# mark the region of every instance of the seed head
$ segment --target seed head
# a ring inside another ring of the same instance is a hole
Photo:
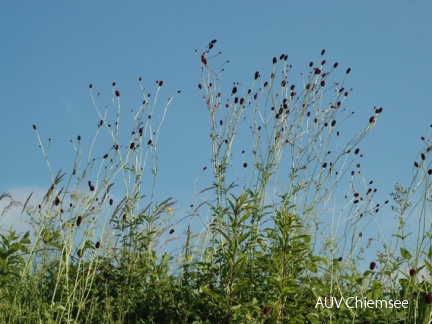
[[[207,61],[204,55],[203,56],[202,54],[201,59],[202,64],[207,65]]]

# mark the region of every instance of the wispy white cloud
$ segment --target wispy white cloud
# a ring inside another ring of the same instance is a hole
[[[12,188],[6,191],[6,193],[10,194],[10,197],[5,197],[0,200],[0,232],[6,231],[12,228],[14,230],[19,233],[25,232],[32,229],[29,223],[29,217],[23,210],[24,205],[31,193],[31,196],[26,206],[36,205],[41,202],[47,190],[41,187],[22,186]]]

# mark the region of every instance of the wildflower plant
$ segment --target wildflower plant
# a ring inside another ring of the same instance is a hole
[[[48,155],[36,125],[32,125],[52,178],[52,183],[41,203],[36,206],[26,206],[22,209],[30,216],[34,231],[33,242],[20,273],[21,283],[14,293],[14,303],[21,305],[31,301],[23,301],[22,292],[34,285],[37,289],[38,300],[43,304],[39,316],[51,321],[71,321],[77,319],[87,320],[88,311],[97,313],[104,318],[103,308],[109,308],[112,320],[125,319],[136,305],[127,295],[121,296],[116,291],[130,289],[131,295],[135,287],[139,294],[143,294],[139,287],[152,278],[157,259],[155,250],[165,225],[164,214],[175,202],[170,198],[158,203],[154,202],[155,180],[157,175],[158,135],[173,97],[169,98],[162,108],[162,114],[157,114],[158,98],[164,81],[158,81],[154,98],[141,86],[143,100],[137,111],[132,112],[132,130],[126,142],[122,143],[122,130],[120,91],[113,82],[112,106],[101,109],[98,102],[99,94],[93,95],[93,85],[89,86],[92,102],[99,119],[94,137],[87,153],[83,152],[83,138],[79,135],[71,143],[76,155],[71,170],[67,172],[52,170]],[[28,319],[30,306],[26,310],[12,308],[5,318],[10,319],[16,316]],[[98,142],[104,132],[111,141],[111,145],[106,146],[106,141]],[[143,180],[147,187],[150,183],[150,196],[144,196]],[[117,181],[124,186],[122,191],[114,185]],[[146,173],[149,162],[153,165],[152,171]],[[27,233],[20,242],[28,242]],[[33,311],[42,305],[35,304]]]
[[[374,192],[365,186],[358,161],[361,157],[359,144],[374,126],[383,108],[375,108],[365,126],[348,141],[341,141],[341,133],[353,114],[342,107],[351,90],[345,88],[345,78],[352,70],[347,68],[342,83],[330,82],[338,62],[327,68],[324,49],[317,64],[311,62],[309,72],[299,86],[288,79],[293,73],[286,54],[273,58],[270,73],[264,75],[259,70],[252,74],[251,88],[244,88],[240,82],[234,82],[232,87],[224,91],[221,78],[227,62],[222,63],[217,70],[211,64],[220,53],[212,56],[212,50],[217,42],[213,39],[201,55],[202,77],[199,87],[210,115],[213,174],[216,197],[210,204],[211,216],[203,244],[208,247],[205,254],[207,264],[213,260],[215,271],[214,281],[221,287],[219,298],[203,285],[201,289],[211,297],[222,300],[228,322],[234,318],[235,301],[240,305],[256,299],[263,303],[256,309],[273,306],[273,320],[305,320],[298,316],[298,304],[287,301],[308,293],[299,291],[302,276],[309,278],[309,273],[316,273],[321,269],[331,277],[330,294],[340,289],[336,271],[331,262],[343,249],[349,260],[358,249],[359,222],[364,217],[373,217],[378,210],[372,206]],[[253,141],[248,147],[236,147],[236,138],[242,134],[244,127]],[[344,185],[348,192],[345,205],[341,207],[335,202]],[[242,164],[233,158],[241,150]],[[244,169],[245,181],[241,181],[239,167]],[[256,292],[244,294],[251,287],[256,287]],[[354,244],[346,243],[349,236]]]
[[[32,125],[51,177],[51,184],[41,202],[33,204],[30,196],[23,205],[5,193],[0,198],[10,201],[4,213],[19,206],[34,230],[18,235],[13,229],[0,234],[0,321],[12,323],[32,322],[175,323],[275,323],[369,322],[430,323],[432,311],[430,225],[430,136],[421,138],[424,146],[414,164],[412,181],[408,186],[396,185],[392,201],[376,202],[377,184],[363,173],[362,141],[375,126],[384,108],[374,106],[368,119],[358,121],[346,103],[352,90],[348,85],[349,67],[340,73],[339,63],[328,64],[323,50],[305,74],[298,74],[285,53],[269,61],[269,71],[250,70],[250,87],[243,81],[227,82],[223,79],[224,69],[229,67],[220,52],[213,54],[218,41],[212,40],[198,56],[201,66],[201,79],[198,86],[209,115],[210,134],[209,138],[212,179],[198,194],[199,204],[190,212],[179,211],[172,196],[160,199],[156,192],[158,174],[158,137],[174,96],[161,105],[159,98],[164,82],[157,79],[155,94],[149,94],[139,78],[142,97],[136,110],[125,109],[122,104],[122,93],[116,83],[112,84],[111,102],[103,109],[102,96],[89,86],[91,102],[96,113],[95,135],[91,141],[79,135],[70,142],[76,158],[68,169],[54,170],[38,127]],[[316,307],[318,299],[352,298],[409,300],[408,309],[354,309],[344,305],[333,309]],[[392,238],[386,238],[377,221],[378,213],[390,205],[396,220]],[[382,240],[382,248],[370,261],[371,225]],[[178,242],[178,249],[167,252],[165,242]],[[177,229],[183,225],[184,235],[173,230],[172,223],[178,215]]]

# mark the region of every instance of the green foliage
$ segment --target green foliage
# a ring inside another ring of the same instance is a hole
[[[341,83],[329,81],[338,64],[326,70],[323,50],[317,66],[312,63],[301,88],[287,80],[292,68],[285,55],[275,58],[268,79],[255,71],[251,88],[244,89],[238,81],[226,92],[221,78],[223,69],[214,70],[212,63],[218,58],[209,55],[216,42],[212,41],[201,55],[202,70],[200,88],[210,116],[213,177],[212,186],[201,191],[212,198],[200,202],[193,212],[186,215],[176,210],[173,198],[156,199],[155,186],[158,173],[158,136],[172,97],[158,110],[158,98],[163,82],[159,82],[154,99],[142,88],[144,103],[132,116],[132,122],[126,133],[122,133],[120,92],[113,87],[113,116],[99,109],[98,97],[91,96],[100,123],[85,155],[81,135],[73,145],[76,157],[69,172],[53,172],[37,127],[33,126],[50,173],[52,184],[40,204],[32,205],[29,197],[23,205],[22,216],[31,223],[33,231],[18,235],[14,229],[0,233],[0,322],[15,323],[366,323],[430,323],[432,318],[432,287],[430,281],[432,269],[432,253],[429,215],[432,204],[428,140],[415,165],[412,183],[407,186],[396,185],[391,208],[396,217],[394,233],[376,253],[376,259],[365,262],[365,251],[371,247],[371,240],[363,241],[363,234],[382,206],[374,202],[374,192],[364,179],[360,171],[358,146],[375,124],[382,110],[378,107],[359,133],[342,136],[352,115],[342,108],[349,91],[344,88],[346,73]],[[407,300],[408,308],[350,307],[348,301],[355,297],[361,300]],[[10,199],[2,215],[21,205],[4,193],[0,199]],[[171,226],[176,222],[184,226],[185,234],[176,236]],[[166,248],[172,241],[179,247],[171,252]],[[415,219],[417,232],[406,226]],[[243,154],[241,163],[235,159],[239,150]],[[336,94],[328,99],[330,89]],[[126,140],[122,134],[133,134]]]
[[[1,239],[0,246],[0,283],[2,287],[12,286],[19,279],[21,274],[21,270],[24,265],[24,254],[28,253],[28,245],[31,243],[29,237],[30,232],[26,232],[21,238],[17,235],[15,231],[11,229],[6,233],[8,235],[0,234]]]

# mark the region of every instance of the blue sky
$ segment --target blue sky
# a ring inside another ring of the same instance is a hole
[[[74,152],[69,142],[79,134],[86,140],[91,140],[99,120],[92,106],[88,88],[91,82],[102,103],[110,104],[113,80],[121,92],[124,107],[135,108],[140,101],[139,76],[150,93],[156,88],[155,80],[163,80],[161,102],[181,88],[182,93],[174,99],[162,129],[159,145],[160,171],[157,190],[161,197],[174,196],[183,208],[194,200],[193,183],[203,167],[210,164],[209,118],[197,85],[200,81],[200,60],[194,50],[200,51],[213,39],[218,39],[217,50],[223,51],[223,58],[230,60],[223,78],[227,85],[236,80],[248,85],[255,70],[270,72],[272,58],[286,52],[296,75],[308,71],[308,62],[317,59],[322,49],[326,49],[326,60],[339,63],[342,71],[351,66],[347,85],[353,88],[345,106],[356,112],[356,120],[362,124],[372,114],[374,106],[382,106],[384,111],[377,126],[361,146],[364,156],[364,175],[376,183],[382,195],[387,198],[396,182],[409,183],[413,163],[422,145],[419,136],[426,135],[432,122],[430,96],[432,68],[430,61],[432,54],[432,3],[428,1],[398,1],[339,1],[130,1],[126,3],[115,1],[77,1],[73,3],[42,1],[3,2],[0,7],[0,74],[2,165],[0,176],[0,192],[27,190],[31,188],[48,188],[51,180],[32,127],[36,123],[43,139],[51,138],[50,158],[54,169],[70,170]]]

